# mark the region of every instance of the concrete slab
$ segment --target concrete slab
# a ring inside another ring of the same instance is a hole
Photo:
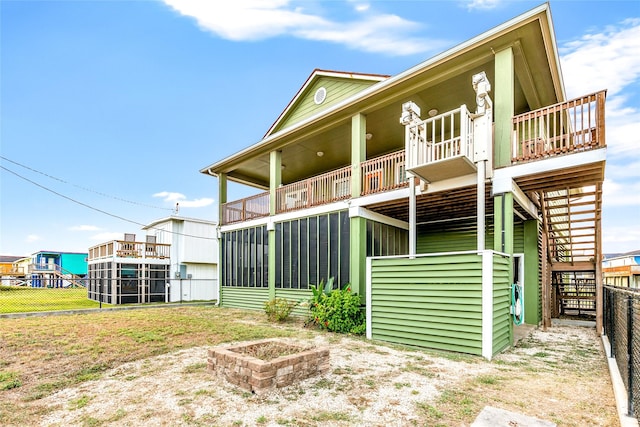
[[[557,427],[557,424],[547,421],[517,413],[508,411],[490,406],[486,406],[477,417],[471,426],[472,427]]]

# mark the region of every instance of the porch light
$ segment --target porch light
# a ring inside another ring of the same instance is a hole
[[[372,133],[366,133],[365,136],[366,140],[368,141],[372,139],[373,135]]]
[[[429,117],[433,117],[437,115],[438,114],[438,110],[434,108],[435,109],[430,109],[428,112]]]
[[[323,151],[319,151],[316,153],[318,157],[322,157],[324,154],[324,152]]]

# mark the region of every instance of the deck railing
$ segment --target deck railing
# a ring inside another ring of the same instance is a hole
[[[88,260],[116,257],[123,258],[141,258],[170,259],[170,244],[150,243],[144,242],[122,241],[118,240],[101,244],[90,248],[88,252]]]
[[[605,147],[605,130],[604,107],[606,90],[595,93],[519,115],[513,118],[512,162],[518,162],[529,161],[566,153],[588,150]]]
[[[276,190],[276,213],[289,212],[330,203],[351,198],[351,165],[342,168],[283,186]],[[405,170],[405,151],[401,150],[365,161],[361,164],[362,188],[361,195],[365,195],[388,191],[408,186]],[[269,193],[265,192],[251,197],[223,204],[221,224],[226,225],[245,221],[254,218],[265,217],[269,215]]]
[[[265,192],[239,200],[222,204],[222,216],[221,220],[222,224],[229,224],[267,216],[269,215],[269,192]]]
[[[312,177],[305,180],[292,183],[278,188],[276,192],[276,204],[278,213],[287,212],[347,199],[351,198],[351,167],[347,166],[340,169]]]
[[[405,151],[401,150],[366,161],[361,164],[362,187],[362,195],[366,195],[393,190],[399,188],[408,186],[405,167]]]
[[[461,107],[411,125],[407,126],[407,170],[431,163],[463,155],[472,158],[473,150],[473,124],[471,116],[465,105]]]

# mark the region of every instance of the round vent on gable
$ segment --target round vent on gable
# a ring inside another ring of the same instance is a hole
[[[319,87],[315,93],[314,98],[314,102],[319,105],[325,101],[327,92],[325,88],[323,87]]]

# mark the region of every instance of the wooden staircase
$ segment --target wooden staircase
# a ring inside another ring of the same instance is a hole
[[[541,192],[541,202],[543,217],[543,245],[545,256],[543,272],[546,276],[544,281],[551,284],[546,300],[551,302],[550,312],[543,316],[545,325],[550,322],[550,317],[557,317],[561,315],[578,316],[598,316],[602,305],[597,303],[599,296],[598,278],[601,277],[601,233],[602,183],[588,186]]]

